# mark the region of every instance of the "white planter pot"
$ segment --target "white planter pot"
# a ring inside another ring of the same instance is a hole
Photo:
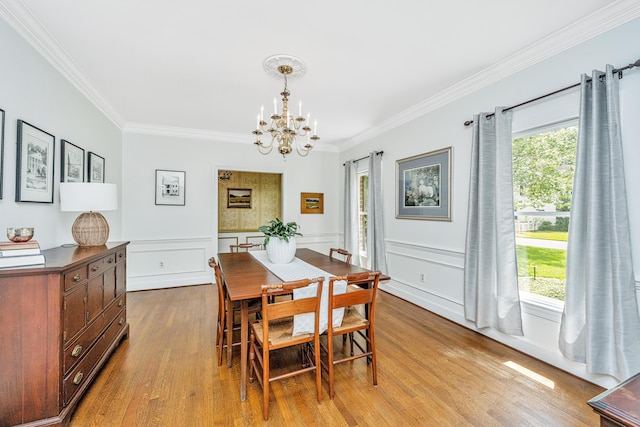
[[[285,241],[277,237],[271,237],[266,247],[267,254],[269,261],[275,264],[285,264],[290,262],[294,259],[296,250],[296,241],[295,237],[290,237],[288,242]]]

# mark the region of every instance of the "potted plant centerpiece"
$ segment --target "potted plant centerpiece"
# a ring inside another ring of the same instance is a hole
[[[301,236],[303,235],[297,231],[299,227],[296,222],[283,223],[279,218],[269,221],[268,225],[259,226],[259,231],[265,234],[264,244],[270,261],[275,264],[285,264],[291,262],[295,256],[296,248],[296,235]]]

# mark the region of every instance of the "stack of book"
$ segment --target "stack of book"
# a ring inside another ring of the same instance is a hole
[[[41,252],[38,242],[34,240],[26,242],[12,242],[8,241],[4,242],[0,242],[0,268],[10,268],[26,266],[45,265],[45,256]]]

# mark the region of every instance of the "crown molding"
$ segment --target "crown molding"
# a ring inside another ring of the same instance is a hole
[[[341,152],[391,130],[441,107],[535,64],[630,21],[640,16],[640,3],[636,0],[620,0],[595,12],[519,51],[466,79],[397,114],[375,126],[353,137],[341,147]]]
[[[64,49],[34,16],[28,8],[19,0],[5,0],[0,5],[0,15],[31,45],[83,95],[91,102],[110,120],[121,130],[124,124],[124,119],[101,95],[75,62]]]
[[[632,20],[640,16],[640,3],[636,0],[619,0],[556,32],[464,80],[395,115],[375,126],[352,137],[338,148],[326,145],[317,146],[316,151],[343,151],[364,142],[426,114],[530,66]],[[114,107],[109,104],[68,54],[20,0],[3,0],[0,4],[0,15],[77,89],[123,132],[152,134],[242,143],[252,143],[249,138],[241,134],[134,123],[127,123]]]
[[[253,145],[253,140],[251,135],[241,133],[223,132],[181,127],[129,122],[124,126],[122,130],[124,134],[141,134],[163,136],[178,138],[185,138],[214,141],[218,142],[246,144]],[[338,152],[336,148],[323,145],[314,147],[314,151],[321,151]]]

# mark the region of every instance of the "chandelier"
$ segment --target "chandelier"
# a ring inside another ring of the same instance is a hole
[[[221,181],[227,181],[231,179],[232,173],[231,171],[227,170],[220,170],[218,174],[218,179]]]
[[[287,77],[301,77],[306,70],[303,62],[293,56],[283,55],[275,55],[266,59],[263,65],[267,74],[284,79],[284,89],[280,94],[282,98],[282,112],[278,112],[277,98],[273,99],[273,113],[270,117],[269,128],[264,118],[264,106],[262,106],[256,120],[256,129],[252,132],[256,137],[255,144],[261,154],[266,155],[270,153],[276,145],[279,153],[284,157],[295,149],[300,156],[307,156],[313,147],[315,142],[320,139],[317,134],[317,119],[314,123],[313,133],[310,124],[310,114],[304,117],[302,113],[302,101],[299,102],[297,117],[288,107],[290,93],[287,87]],[[271,136],[271,141],[267,143],[261,141],[261,136],[268,132]],[[306,136],[306,141],[300,141]]]

